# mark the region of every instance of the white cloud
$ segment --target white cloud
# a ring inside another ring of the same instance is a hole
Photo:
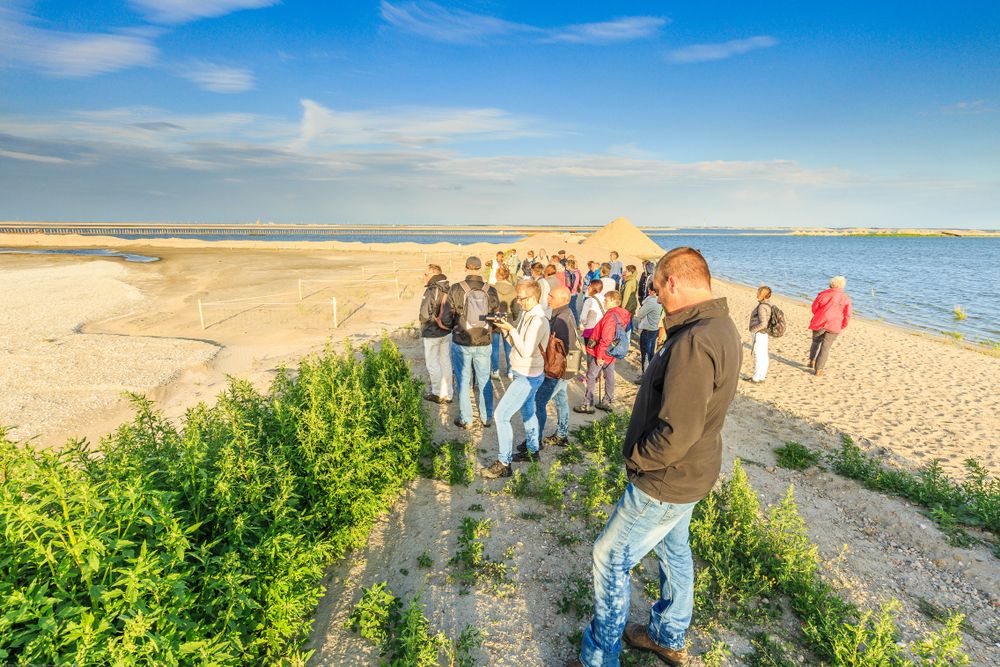
[[[300,135],[295,145],[300,148],[323,146],[382,145],[420,146],[458,141],[507,139],[519,136],[539,135],[539,131],[531,130],[532,120],[514,116],[502,110],[489,108],[474,109],[417,107],[351,111],[329,109],[311,100],[302,100],[303,112]]]
[[[532,37],[540,41],[582,44],[609,44],[653,37],[668,22],[665,18],[647,16],[623,17],[603,22],[575,24],[552,28],[545,28],[529,24],[513,22],[491,16],[458,9],[451,9],[433,2],[420,1],[395,4],[386,0],[380,3],[382,19],[397,29],[440,42],[459,44],[473,44],[485,42],[490,39],[519,35]]]
[[[132,5],[152,21],[163,24],[178,24],[204,18],[217,17],[240,10],[262,8],[276,4],[280,0],[131,0]]]
[[[667,56],[668,60],[675,63],[691,63],[722,60],[755,50],[773,47],[779,43],[777,39],[770,36],[755,36],[749,38],[729,41],[721,43],[692,45],[680,48],[670,52]]]
[[[153,42],[153,31],[133,31],[118,33],[77,33],[37,28],[30,25],[31,16],[11,8],[0,8],[0,54],[13,64],[39,69],[53,76],[72,78],[86,77],[141,66],[151,65],[157,60],[158,51]]]
[[[994,112],[996,110],[987,104],[984,100],[975,100],[973,101],[961,101],[951,105],[941,108],[940,113],[947,115],[976,115]]]
[[[245,92],[251,90],[255,87],[255,81],[253,73],[249,69],[237,68],[206,62],[200,62],[191,65],[181,70],[180,75],[193,82],[204,90],[224,94]]]
[[[637,16],[614,19],[610,21],[570,25],[553,30],[551,36],[544,41],[584,44],[606,44],[631,41],[653,37],[658,34],[661,28],[667,24],[669,20],[659,17]]]
[[[69,164],[69,160],[59,157],[22,152],[5,150],[0,149],[0,157],[4,157],[12,159],[50,164]]]
[[[395,4],[383,0],[380,4],[382,18],[388,23],[401,30],[422,36],[437,41],[452,43],[476,43],[491,37],[497,37],[522,32],[538,32],[533,26],[511,22],[502,19],[458,9],[453,10],[431,2],[414,2]]]

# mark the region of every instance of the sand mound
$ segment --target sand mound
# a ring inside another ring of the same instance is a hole
[[[664,254],[664,250],[643,232],[636,227],[626,218],[619,217],[587,238],[587,244],[616,250],[621,255],[628,255],[637,257],[644,260],[648,259],[653,260],[657,259]]]

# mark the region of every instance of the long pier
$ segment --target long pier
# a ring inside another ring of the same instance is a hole
[[[307,236],[358,235],[398,235],[402,233],[450,236],[458,234],[481,235],[508,234],[517,237],[535,233],[557,231],[551,227],[535,226],[513,226],[501,228],[487,225],[449,226],[417,225],[384,226],[372,225],[251,224],[237,225],[168,223],[65,223],[33,222],[0,222],[0,233],[17,234],[73,235],[94,236],[157,236],[178,235],[201,236],[237,236],[256,237],[302,235]],[[595,231],[599,226],[575,226],[557,230],[563,231],[587,233]]]

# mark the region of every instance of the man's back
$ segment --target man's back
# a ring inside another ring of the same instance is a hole
[[[452,327],[454,343],[461,346],[483,346],[492,344],[492,326],[485,322],[468,322],[470,329],[463,326],[465,312],[466,296],[473,291],[485,291],[486,303],[486,309],[490,312],[497,312],[499,308],[499,299],[495,288],[486,284],[480,275],[467,275],[465,280],[452,285],[449,291],[446,305],[444,322]]]
[[[623,450],[630,480],[647,494],[664,502],[682,503],[700,500],[711,490],[720,472],[722,447],[721,432],[728,408],[735,395],[742,358],[742,348],[739,331],[729,315],[726,299],[714,299],[667,316],[668,341],[654,358],[646,372],[636,399]]]

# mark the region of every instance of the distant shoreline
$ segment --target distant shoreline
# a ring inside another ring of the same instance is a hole
[[[562,226],[514,225],[498,229],[496,225],[367,225],[254,223],[248,224],[216,224],[161,222],[124,222],[120,223],[94,222],[0,221],[0,234],[62,236],[74,234],[89,236],[104,234],[109,236],[176,233],[181,234],[266,236],[305,234],[372,234],[389,236],[395,233],[418,233],[444,236],[450,233],[470,235],[477,234],[523,236],[539,233],[565,233],[588,234],[601,229],[600,225],[570,225]],[[1000,230],[966,229],[874,228],[854,227],[845,228],[761,227],[714,227],[640,226],[639,229],[647,234],[677,234],[681,235],[716,234],[771,236],[853,236],[876,237],[1000,237]]]

